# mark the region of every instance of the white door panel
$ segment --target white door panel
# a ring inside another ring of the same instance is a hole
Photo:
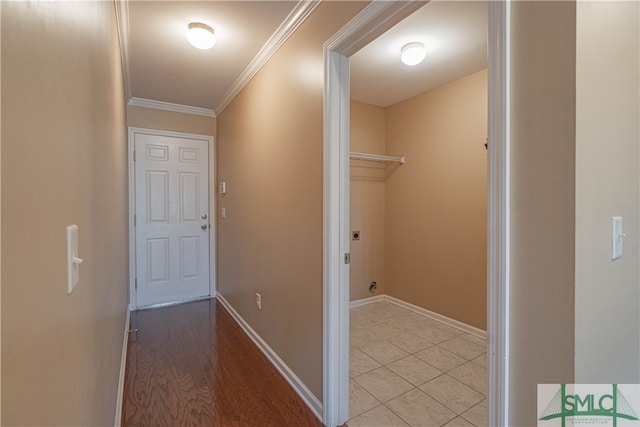
[[[136,157],[135,162],[136,267],[137,279],[136,299],[138,307],[192,299],[209,295],[209,255],[208,142],[204,140],[135,133],[134,140]]]

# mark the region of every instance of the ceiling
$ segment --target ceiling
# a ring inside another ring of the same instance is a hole
[[[215,110],[228,91],[265,44],[296,6],[296,1],[137,1],[129,1],[129,78],[131,97],[147,99]],[[185,38],[185,31],[188,24],[195,21],[206,23],[214,28],[217,42],[212,49],[203,51],[192,47]]]
[[[299,16],[312,11],[314,2],[278,1],[163,1],[137,0],[128,2],[128,51],[129,89],[131,97],[209,110],[212,114],[220,112],[251,69],[257,70],[256,64],[265,59],[265,52],[274,49],[273,43],[298,27],[290,23],[302,21]],[[351,57],[351,94],[353,99],[380,106],[387,106],[486,67],[488,3],[483,1],[444,1],[430,2]],[[218,41],[212,49],[204,51],[192,47],[187,41],[184,32],[189,22],[200,21],[213,26]],[[431,49],[424,62],[414,67],[406,66],[399,61],[400,48],[410,41],[422,41]]]
[[[487,67],[488,1],[476,1],[436,0],[428,3],[359,51],[351,57],[351,97],[355,100],[383,107],[391,105],[456,79]],[[427,56],[423,62],[413,67],[404,65],[400,60],[400,52],[403,45],[415,41],[423,42],[427,51]]]

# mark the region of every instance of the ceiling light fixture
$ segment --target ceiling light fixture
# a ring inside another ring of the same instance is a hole
[[[216,39],[213,28],[206,24],[198,22],[193,22],[188,24],[188,28],[186,33],[186,37],[190,44],[197,48],[202,50],[206,50],[211,48],[216,44]]]
[[[425,48],[423,43],[417,42],[413,42],[407,44],[402,47],[401,52],[401,59],[403,63],[409,66],[413,66],[419,64],[425,58],[426,54]]]

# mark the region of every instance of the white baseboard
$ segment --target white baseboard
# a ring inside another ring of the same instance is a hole
[[[128,332],[130,328],[130,310],[127,308],[123,341],[119,376],[117,397],[114,427],[121,427],[122,415],[122,411],[124,392],[125,373],[126,365],[126,360],[128,344]]]
[[[277,354],[249,325],[233,308],[218,291],[216,298],[227,310],[238,324],[292,387],[319,420],[322,421],[322,404],[319,400],[295,374]]]
[[[396,298],[384,294],[358,300],[350,301],[350,308],[354,308],[373,303],[385,301],[394,304],[422,315],[441,322],[449,326],[456,328],[465,332],[483,339],[487,339],[487,332],[475,327],[445,316]]]
[[[385,297],[385,295],[377,295],[375,296],[369,297],[357,300],[351,301],[350,304],[350,308],[353,308],[365,305],[384,301]]]
[[[483,339],[487,339],[487,332],[478,328],[440,314],[412,304],[402,300],[386,295],[384,295],[384,301],[389,302],[412,311],[443,323]]]

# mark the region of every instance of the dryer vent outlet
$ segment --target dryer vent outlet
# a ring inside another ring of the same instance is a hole
[[[373,280],[370,284],[369,288],[369,292],[374,293],[376,292],[377,288],[377,283],[374,281]]]

